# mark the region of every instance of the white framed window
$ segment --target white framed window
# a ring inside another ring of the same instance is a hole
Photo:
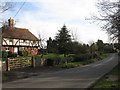
[[[6,51],[10,51],[10,48],[8,47],[6,47]]]
[[[34,51],[34,47],[33,48],[32,46],[31,51]]]
[[[25,50],[25,47],[22,47],[22,50]]]

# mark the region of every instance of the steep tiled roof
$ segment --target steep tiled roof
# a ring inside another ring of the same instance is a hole
[[[38,38],[31,33],[28,29],[23,28],[19,28],[7,26],[6,26],[2,28],[2,37],[5,38],[11,38],[18,39],[31,40],[38,40]]]

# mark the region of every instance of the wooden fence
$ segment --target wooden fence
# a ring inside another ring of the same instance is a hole
[[[9,59],[8,57],[7,63],[8,67],[7,65],[8,69],[7,67],[8,71],[11,69],[15,69],[25,67],[32,66],[32,58],[31,57],[27,57],[25,58],[21,58]]]
[[[26,58],[23,57],[10,59],[9,57],[7,60],[8,61],[2,61],[2,71],[8,71],[19,68],[27,67],[31,66],[34,67],[43,66],[46,59],[36,58],[35,57],[35,56],[31,57],[24,57]]]
[[[22,57],[20,58],[14,58],[12,59],[8,58],[6,62],[4,60],[4,64],[2,61],[2,70],[5,71],[11,71],[9,70],[20,68],[32,66],[35,67],[35,57],[24,57],[26,58]]]

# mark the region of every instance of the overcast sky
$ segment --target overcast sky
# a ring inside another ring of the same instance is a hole
[[[38,33],[40,33],[42,36],[43,37],[47,39],[50,37],[54,38],[57,32],[62,28],[63,24],[65,24],[70,31],[74,33],[78,41],[81,42],[88,44],[91,40],[92,41],[96,42],[99,38],[100,39],[104,41],[104,43],[109,42],[108,37],[108,36],[105,31],[102,31],[99,25],[96,24],[98,23],[92,23],[92,21],[90,20],[85,20],[85,18],[89,18],[90,16],[94,14],[98,15],[98,11],[95,5],[97,1],[98,0],[37,0],[37,2],[35,2],[36,0],[30,2],[29,0],[27,0],[27,1],[24,5],[20,11],[14,19],[16,21],[16,25],[14,26],[21,28],[25,28],[29,29],[32,33],[38,37]],[[11,17],[12,19],[16,13],[23,3],[24,2],[17,2],[13,10],[11,11],[7,11],[4,15],[4,17],[6,20]]]

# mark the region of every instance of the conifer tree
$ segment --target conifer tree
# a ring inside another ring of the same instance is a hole
[[[60,54],[64,54],[65,57],[68,53],[69,55],[69,53],[71,49],[70,45],[71,41],[71,35],[69,35],[69,32],[65,25],[60,29],[62,30],[58,30],[58,32],[55,38],[56,42],[57,40],[58,51]]]

